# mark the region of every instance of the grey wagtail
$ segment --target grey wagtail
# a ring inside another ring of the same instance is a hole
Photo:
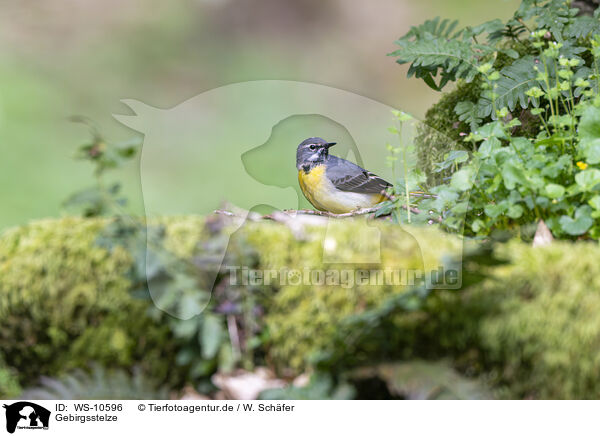
[[[338,214],[351,212],[359,209],[372,207],[386,199],[385,191],[391,184],[374,174],[347,160],[329,154],[329,148],[337,143],[327,142],[323,138],[313,137],[303,141],[297,148],[296,161],[299,182],[302,192],[311,204],[318,210]]]

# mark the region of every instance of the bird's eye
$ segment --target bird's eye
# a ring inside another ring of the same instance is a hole
[[[312,144],[311,144],[309,148],[311,149],[309,150],[314,150],[316,149],[316,145]]]

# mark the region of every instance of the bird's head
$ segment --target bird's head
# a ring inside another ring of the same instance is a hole
[[[298,171],[299,170],[306,166],[313,166],[324,161],[327,157],[329,148],[337,143],[333,142],[328,142],[321,138],[317,137],[313,137],[305,140],[298,145],[296,159]]]

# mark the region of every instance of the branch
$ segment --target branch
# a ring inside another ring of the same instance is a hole
[[[300,210],[287,210],[279,211],[279,213],[283,213],[289,216],[296,214],[309,215],[337,218],[344,218],[369,214],[377,212],[382,206],[374,206],[376,207],[358,209],[354,211],[345,213],[337,214],[325,211],[304,209]],[[240,217],[241,215],[226,210],[218,209],[213,213],[230,217]],[[411,206],[410,211],[415,214],[422,213],[419,209],[412,207]],[[264,219],[276,219],[271,213],[261,217]],[[406,209],[406,205],[402,205],[402,209]]]
[[[370,208],[358,209],[354,211],[346,213],[338,214],[331,213],[331,212],[315,210],[309,210],[305,209],[301,210],[296,210],[284,211],[285,213],[290,214],[296,213],[300,214],[309,215],[315,215],[328,217],[341,218],[363,215],[376,212],[380,207],[372,207]]]
[[[358,209],[354,211],[345,213],[337,214],[329,212],[324,211],[312,210],[301,210],[283,211],[286,213],[294,213],[310,215],[314,215],[330,217],[337,218],[344,218],[364,215],[377,212],[382,206],[377,206],[369,208]],[[419,209],[411,207],[410,209],[411,213],[417,214],[421,212]],[[402,205],[402,209],[406,209],[406,205]]]
[[[311,215],[335,218],[345,218],[365,215],[377,212],[382,206],[378,205],[370,208],[363,208],[353,211],[345,213],[337,214],[325,211],[305,209],[299,210],[285,210],[276,212],[279,214],[283,213],[289,216],[292,216],[296,214],[307,215]],[[217,209],[213,213],[230,217],[242,217],[240,215],[230,211],[221,209]],[[275,221],[279,221],[279,217],[274,216],[274,214],[268,214],[261,217],[263,219],[270,219]],[[419,209],[411,206],[410,212],[416,214],[422,213]],[[407,209],[407,205],[401,205],[402,209]]]

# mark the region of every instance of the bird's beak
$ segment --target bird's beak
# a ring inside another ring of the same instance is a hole
[[[328,149],[337,143],[333,142],[330,142],[332,143],[327,143],[325,144],[325,148]]]

